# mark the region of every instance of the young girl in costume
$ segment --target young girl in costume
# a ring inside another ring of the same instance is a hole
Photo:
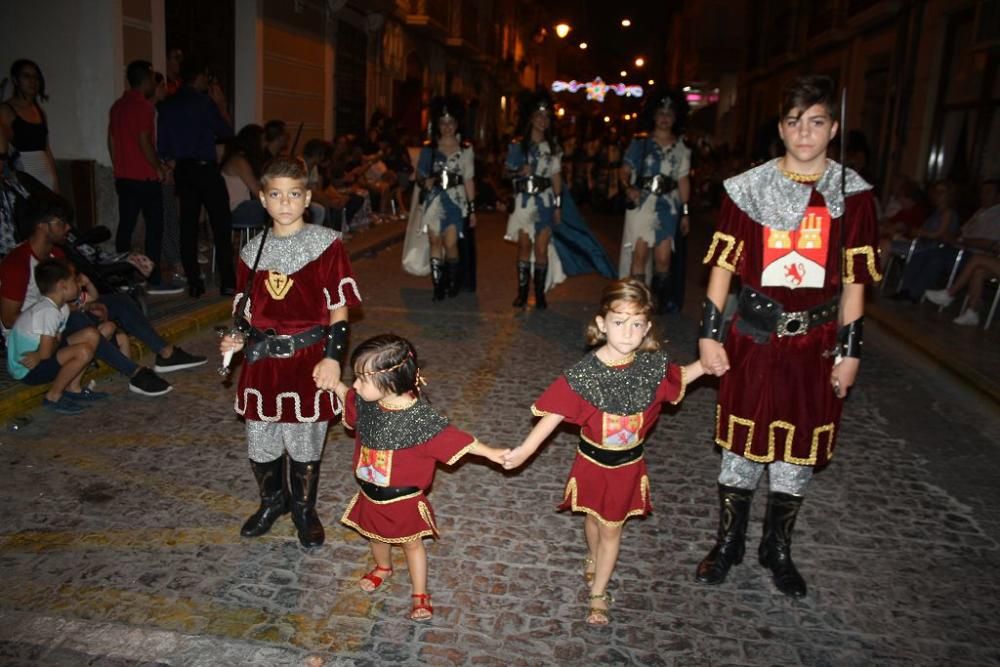
[[[655,423],[665,402],[676,404],[683,398],[686,385],[704,373],[699,361],[682,367],[672,362],[651,333],[652,300],[647,286],[632,278],[612,282],[603,292],[600,309],[587,331],[587,342],[596,348],[556,380],[532,406],[532,413],[542,417],[521,445],[505,456],[504,468],[518,468],[564,420],[580,427],[580,442],[560,508],[586,513],[584,526],[588,552],[584,567],[586,580],[590,583],[590,609],[586,622],[603,626],[609,622],[608,608],[612,600],[606,589],[618,557],[623,524],[631,516],[646,516],[651,510],[647,470],[643,455],[643,440]]]
[[[410,619],[429,620],[433,613],[427,588],[427,558],[422,538],[438,536],[432,508],[425,494],[432,484],[436,463],[454,464],[467,453],[485,457],[500,465],[508,450],[494,449],[481,444],[475,437],[456,428],[421,398],[419,390],[420,378],[415,350],[407,340],[393,334],[382,334],[363,342],[353,353],[351,362],[356,378],[351,389],[341,382],[336,391],[345,403],[344,425],[357,433],[353,464],[360,490],[349,503],[341,521],[369,539],[376,567],[360,579],[361,590],[372,593],[393,573],[390,550],[394,543],[403,547],[410,575],[413,601]]]

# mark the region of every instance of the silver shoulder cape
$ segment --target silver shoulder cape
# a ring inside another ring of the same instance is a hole
[[[789,231],[798,228],[808,205],[813,185],[794,182],[781,174],[777,158],[724,181],[724,187],[729,197],[738,208],[759,224],[776,230]],[[840,217],[844,210],[844,198],[841,191],[841,165],[835,161],[827,160],[827,168],[814,188],[823,196],[832,217]],[[848,196],[873,189],[854,169],[846,168],[846,192]]]
[[[281,237],[268,233],[257,271],[273,271],[289,275],[298,271],[321,255],[333,243],[340,238],[340,233],[319,225],[307,224],[298,232],[288,237]],[[241,249],[240,257],[247,266],[252,268],[263,234],[261,232]]]

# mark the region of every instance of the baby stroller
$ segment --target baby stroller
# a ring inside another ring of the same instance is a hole
[[[90,279],[100,294],[119,293],[126,293],[135,301],[144,314],[148,314],[145,286],[145,278],[135,265],[127,261],[128,253],[108,253],[98,245],[112,238],[110,230],[106,226],[98,226],[82,234],[74,228],[68,233],[65,244],[62,248],[71,262]]]

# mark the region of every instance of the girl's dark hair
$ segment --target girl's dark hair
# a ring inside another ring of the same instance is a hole
[[[409,341],[395,334],[381,334],[368,339],[355,348],[351,356],[351,365],[357,377],[368,377],[380,391],[396,394],[402,394],[419,391],[417,380],[418,374],[418,365],[415,349]]]
[[[446,110],[456,121],[456,136],[461,135],[463,128],[463,119],[465,111],[461,98],[454,96],[436,96],[429,102],[430,118],[430,134],[429,139],[433,150],[437,150],[437,143],[441,137],[439,123]]]
[[[779,121],[788,116],[790,112],[797,109],[801,112],[806,110],[817,104],[824,106],[831,117],[836,120],[838,116],[838,106],[834,81],[829,76],[821,75],[810,75],[796,78],[785,87],[782,94],[782,102]]]
[[[544,133],[544,139],[548,144],[553,155],[559,154],[561,150],[556,136],[555,127],[554,105],[551,97],[544,88],[539,87],[534,91],[522,91],[519,96],[518,103],[518,110],[519,114],[517,132],[521,139],[521,146],[526,159],[531,145],[531,119],[535,112],[543,105],[549,110],[550,116],[549,126]]]
[[[48,96],[45,91],[45,79],[41,69],[36,62],[29,59],[18,59],[13,62],[9,71],[9,78],[4,80],[0,87],[0,91],[5,90],[7,81],[10,81],[15,93],[19,90],[17,81],[23,69],[29,66],[34,67],[38,74],[39,83],[38,94],[37,96],[40,101],[48,101]]]
[[[673,89],[659,88],[648,94],[640,116],[639,128],[643,131],[652,132],[655,127],[655,117],[657,112],[667,104],[674,115],[674,123],[671,129],[675,136],[681,136],[685,129],[688,114],[690,108],[684,93]]]
[[[636,309],[650,321],[653,313],[653,303],[650,291],[645,283],[630,277],[609,283],[605,288],[601,297],[600,309],[597,315],[606,319],[616,303],[624,303]],[[588,325],[586,336],[587,345],[592,347],[604,344],[607,340],[606,335],[597,326],[596,321],[592,320]],[[638,349],[642,352],[652,352],[659,349],[659,344],[655,332],[655,327],[650,327],[649,331],[644,338]]]
[[[260,178],[264,166],[265,158],[264,150],[261,146],[261,139],[264,134],[264,128],[256,124],[249,124],[240,129],[236,136],[227,143],[222,161],[223,165],[234,156],[239,155],[246,159],[256,177]]]

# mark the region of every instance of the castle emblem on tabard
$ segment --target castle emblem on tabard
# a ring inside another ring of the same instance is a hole
[[[826,207],[808,207],[798,229],[787,231],[763,227],[764,239],[763,264],[761,285],[766,286],[786,287],[793,289],[801,287],[821,288],[824,284],[827,261],[831,217]]]

